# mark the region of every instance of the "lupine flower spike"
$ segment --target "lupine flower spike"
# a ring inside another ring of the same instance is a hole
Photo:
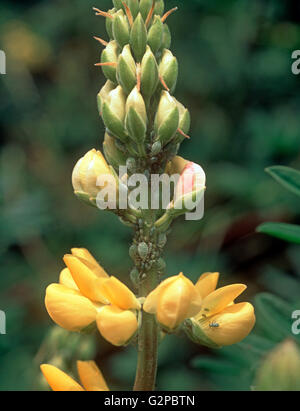
[[[86,248],[74,248],[63,257],[64,264],[58,282],[49,285],[46,290],[45,305],[51,319],[59,326],[71,332],[89,333],[98,331],[100,336],[115,346],[136,345],[138,358],[134,390],[155,390],[158,347],[161,336],[182,331],[195,343],[214,348],[239,342],[249,334],[255,323],[254,308],[249,302],[235,302],[247,287],[241,283],[217,288],[219,273],[204,273],[195,284],[182,273],[166,278],[166,264],[163,258],[163,250],[167,242],[167,236],[173,220],[184,214],[201,219],[204,215],[204,196],[206,189],[206,174],[200,165],[177,155],[182,143],[188,144],[191,122],[189,110],[174,97],[179,71],[178,60],[170,50],[172,37],[167,23],[177,7],[165,12],[165,0],[113,0],[113,8],[107,11],[93,7],[96,16],[104,17],[108,40],[93,36],[103,47],[100,58],[95,66],[100,67],[106,80],[97,95],[98,112],[104,127],[103,155],[99,148],[90,150],[74,163],[72,182],[75,195],[86,204],[113,212],[123,224],[133,229],[133,240],[128,252],[134,264],[125,285],[115,276],[110,276]],[[42,371],[52,390],[89,391],[108,391],[105,380],[94,362],[77,362],[80,383],[52,365],[41,365]],[[152,176],[157,176],[163,181],[174,181],[165,202],[159,184],[156,190],[152,189]],[[144,184],[142,191],[137,195],[128,182],[138,176]],[[140,198],[147,193],[144,204]],[[158,197],[157,207],[151,206]],[[131,279],[132,289],[127,285]]]

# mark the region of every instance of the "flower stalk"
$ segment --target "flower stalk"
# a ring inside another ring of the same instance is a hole
[[[133,229],[133,241],[128,252],[134,264],[130,276],[137,295],[115,277],[109,275],[85,248],[75,248],[63,258],[66,266],[61,272],[58,283],[52,284],[47,288],[45,300],[46,309],[54,322],[69,331],[88,333],[97,329],[103,338],[115,346],[124,346],[137,341],[137,369],[133,391],[150,391],[155,389],[156,381],[158,347],[161,334],[184,331],[191,340],[199,344],[211,347],[234,344],[247,336],[256,321],[251,303],[234,304],[234,300],[247,288],[239,283],[216,290],[218,273],[203,274],[195,285],[181,273],[161,281],[167,267],[162,256],[167,240],[167,234],[173,219],[190,211],[197,210],[199,219],[203,217],[206,176],[201,166],[177,156],[181,143],[189,137],[190,113],[173,95],[178,78],[178,61],[170,50],[171,36],[166,20],[177,8],[165,12],[164,0],[113,0],[114,7],[107,12],[94,8],[96,15],[106,19],[108,40],[94,37],[102,45],[101,61],[95,65],[102,69],[106,82],[97,95],[98,110],[106,128],[103,146],[104,155],[95,149],[91,150],[77,162],[72,175],[72,182],[75,194],[79,199],[92,206],[102,209],[102,205],[110,205],[107,209],[117,215],[122,223]],[[42,370],[50,386],[57,391],[69,387],[75,390],[108,390],[101,373],[92,361],[87,364],[79,362],[78,369],[82,386],[61,371],[45,364]],[[143,189],[147,195],[146,206],[137,206],[130,201],[134,191],[127,183],[130,177],[142,176],[146,184]],[[171,197],[163,207],[162,183],[153,193],[152,184],[152,175],[169,178],[178,177],[170,191]],[[152,201],[159,197],[159,207],[152,207]],[[123,193],[127,199],[127,207],[122,207]],[[121,176],[119,170],[125,166],[127,172]]]

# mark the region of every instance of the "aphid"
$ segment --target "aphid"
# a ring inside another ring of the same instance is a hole
[[[218,323],[214,321],[212,322],[208,325],[212,328],[219,328],[220,324],[219,326],[219,323]]]

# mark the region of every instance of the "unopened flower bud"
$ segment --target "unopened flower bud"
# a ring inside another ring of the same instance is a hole
[[[121,150],[120,151],[116,145],[116,138],[115,138],[111,136],[107,133],[105,133],[105,136],[103,146],[104,153],[107,160],[114,168],[118,170],[120,166],[124,166],[126,163],[126,156]]]
[[[179,125],[178,129],[182,132],[177,132],[175,137],[174,139],[177,144],[180,144],[186,137],[189,132],[191,124],[191,117],[189,111],[178,101],[177,100],[177,104],[179,111]]]
[[[162,27],[164,26],[159,15],[156,15],[153,20],[153,23],[148,32],[148,43],[151,49],[154,54],[157,53],[161,46],[162,45],[164,28]]]
[[[164,49],[169,49],[171,45],[172,38],[171,37],[171,33],[167,24],[164,24],[163,29],[163,35],[162,44],[161,48]]]
[[[124,8],[122,2],[123,4],[123,0],[113,0],[113,4],[115,8],[115,9],[119,10]]]
[[[115,84],[109,80],[107,80],[107,81],[103,87],[102,87],[97,96],[97,101],[98,109],[101,116],[102,114],[102,107],[103,101],[107,99],[110,92],[114,89],[115,89]]]
[[[140,11],[142,18],[143,18],[145,22],[151,9],[153,4],[153,0],[140,0]]]
[[[159,82],[158,67],[156,59],[149,46],[147,46],[146,52],[142,60],[141,67],[141,91],[144,97],[148,100],[151,98],[155,91]]]
[[[179,215],[192,210],[203,200],[205,189],[206,177],[202,168],[195,163],[189,162],[178,156],[177,156],[167,165],[167,171],[170,175],[179,174],[180,176],[179,180],[176,185],[175,190],[174,198],[168,207],[168,213],[172,215]]]
[[[116,68],[118,57],[118,45],[116,41],[112,39],[112,42],[111,40],[103,51],[101,57],[101,63],[114,63],[111,65],[103,65],[102,68],[104,74],[107,79],[110,80],[115,83],[117,82],[116,77]]]
[[[129,41],[130,33],[129,28],[129,24],[126,16],[123,11],[124,10],[119,10],[115,15],[113,19],[113,34],[114,38],[117,42],[122,49]]]
[[[160,141],[156,141],[152,146],[151,151],[151,155],[154,156],[155,156],[161,152],[162,146],[161,142]]]
[[[110,175],[111,173],[110,169],[105,159],[100,151],[91,150],[83,157],[78,161],[74,168],[72,176],[72,182],[74,191],[76,195],[82,193],[86,193],[89,197],[96,198],[100,188],[97,184],[97,179],[102,175]]]
[[[178,128],[179,122],[179,112],[177,104],[175,99],[166,91],[162,91],[160,100],[156,116],[154,125],[156,134],[156,140],[159,140],[163,146],[167,144],[174,136]]]
[[[161,62],[159,66],[159,73],[162,78],[170,90],[171,92],[175,89],[177,81],[178,75],[178,62],[170,50],[165,49],[164,53],[163,54]]]
[[[134,19],[135,19],[139,12],[139,1],[137,0],[127,0],[128,7],[130,8],[131,12],[132,15]]]
[[[164,0],[156,0],[154,11],[154,14],[162,16],[161,15],[163,14],[164,10]]]
[[[118,59],[117,72],[117,77],[118,81],[124,90],[128,95],[135,86],[137,82],[136,77],[136,65],[133,57],[131,53],[130,46],[126,45],[123,50]]]
[[[145,103],[141,94],[136,87],[135,87],[130,94],[127,99],[126,104],[126,116],[125,123],[126,129],[130,137],[135,141],[139,143],[144,141],[146,136],[147,126],[147,114],[146,110]]]
[[[147,40],[147,31],[144,20],[143,19],[141,14],[139,13],[135,20],[131,29],[130,40],[130,45],[137,62],[140,62],[142,59],[146,50]]]
[[[121,86],[119,86],[110,92],[109,92],[107,97],[102,103],[102,117],[105,125],[110,131],[114,135],[124,142],[127,138],[124,127],[126,97]]]
[[[144,242],[142,242],[138,244],[138,253],[141,258],[144,259],[148,256],[149,250],[148,245]]]
[[[177,276],[170,277],[164,281],[153,291],[147,296],[143,306],[144,311],[152,314],[156,314],[158,322],[165,326],[167,328],[171,330],[176,328],[187,318],[193,317],[201,309],[201,297],[198,292],[193,283],[181,273]]]
[[[106,17],[106,30],[111,41],[112,40],[114,39],[113,32],[113,18]],[[114,8],[109,10],[108,9],[108,14],[112,15],[113,17],[116,12],[116,8]]]

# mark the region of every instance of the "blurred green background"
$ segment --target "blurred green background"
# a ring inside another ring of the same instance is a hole
[[[160,347],[158,390],[251,389],[256,369],[268,351],[287,337],[293,338],[290,329],[290,307],[300,308],[300,259],[299,247],[254,232],[263,221],[282,221],[300,224],[299,201],[265,174],[264,168],[274,164],[284,164],[300,169],[300,77],[291,73],[291,51],[300,48],[300,8],[297,2],[290,0],[166,0],[167,10],[178,4],[180,10],[167,20],[173,34],[172,51],[180,62],[180,72],[176,97],[192,111],[192,139],[182,144],[181,155],[201,164],[207,172],[206,214],[202,222],[186,222],[182,218],[175,223],[166,249],[167,273],[172,276],[182,271],[194,281],[203,271],[221,271],[221,286],[230,282],[244,282],[249,286],[242,299],[251,301],[258,292],[269,292],[281,298],[286,310],[280,310],[287,327],[276,324],[270,333],[266,329],[262,313],[255,331],[244,343],[215,352],[193,345],[183,336],[166,338]],[[45,286],[56,281],[63,266],[62,257],[72,247],[87,247],[108,271],[127,282],[131,264],[128,252],[132,232],[113,216],[87,207],[74,197],[71,185],[71,172],[76,161],[91,148],[101,148],[104,129],[96,108],[96,94],[105,81],[100,69],[93,66],[99,59],[101,47],[91,36],[105,37],[104,20],[92,14],[92,5],[104,9],[111,8],[111,0],[60,0],[0,1],[0,47],[7,54],[7,74],[0,76],[0,128],[2,139],[0,158],[0,308],[7,314],[7,335],[0,335],[0,390],[25,390],[46,389],[39,372],[39,362],[48,361],[71,370],[75,359],[96,359],[111,387],[117,389],[130,389],[134,377],[136,356],[135,348],[115,349],[101,339],[71,335],[53,327],[43,304]]]

